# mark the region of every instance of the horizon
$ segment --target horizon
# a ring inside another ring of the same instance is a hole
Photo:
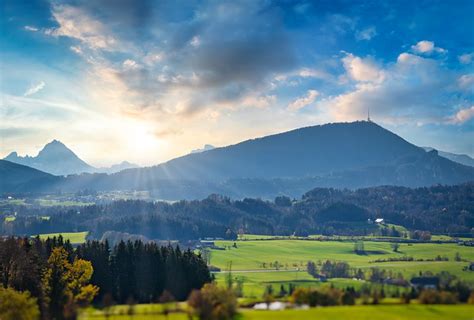
[[[308,126],[365,119],[369,110],[373,121],[416,145],[474,157],[474,23],[470,14],[474,9],[473,1],[400,3],[334,1],[330,3],[299,1],[293,3],[256,1],[252,2],[175,2],[123,1],[112,6],[106,1],[8,1],[2,10],[2,53],[0,153],[2,159],[15,150],[20,155],[35,155],[47,141],[60,140],[91,165],[100,167],[127,161],[143,166],[161,163],[186,154],[205,145],[224,146],[255,138]]]
[[[347,122],[332,122],[321,124],[290,129],[286,131],[260,136],[238,141],[234,143],[220,146],[208,145],[209,144],[204,145],[200,148],[192,150],[184,154],[156,163],[151,163],[147,165],[138,165],[141,167],[151,167],[163,164],[171,160],[197,152],[203,152],[218,148],[223,148],[228,147],[248,141],[286,133],[293,131],[320,126],[339,124],[369,123],[371,123],[381,127],[386,130],[389,130],[369,118],[365,120],[358,120]],[[74,148],[58,139],[54,139],[42,145],[35,153],[29,154],[21,154],[15,151],[13,151],[1,158],[3,159],[12,154],[15,154],[20,157],[36,157],[48,145],[56,142],[64,146],[75,154],[80,159],[93,166],[93,167],[100,168],[101,166],[90,163],[75,152]],[[411,144],[421,148],[431,148],[437,151],[448,152],[445,150],[441,150],[428,146],[420,146],[415,144],[398,135],[397,136]],[[118,162],[107,164],[102,166],[111,166],[125,163],[136,164],[125,159]],[[453,154],[471,157],[470,155],[460,153],[460,154],[453,153]],[[212,148],[205,151],[205,146],[209,146]]]

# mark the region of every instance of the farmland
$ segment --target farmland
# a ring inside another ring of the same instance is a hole
[[[299,286],[306,286],[317,287],[322,283],[307,274],[306,269],[306,261],[323,261],[327,259],[347,262],[353,268],[360,268],[365,271],[375,267],[396,273],[401,273],[407,280],[421,272],[429,271],[435,274],[442,271],[446,271],[470,283],[474,283],[474,272],[462,270],[468,265],[468,261],[474,261],[474,248],[451,243],[419,243],[401,244],[397,252],[393,252],[390,242],[364,241],[365,254],[357,254],[353,252],[354,242],[346,241],[279,240],[248,240],[236,242],[236,249],[231,241],[217,241],[215,245],[226,250],[211,250],[211,264],[224,271],[216,274],[217,282],[222,284],[231,261],[233,278],[242,280],[244,284],[244,296],[251,297],[260,297],[265,287],[271,283],[277,291],[282,283],[286,285],[290,283]],[[328,279],[337,287],[349,286],[360,287],[365,281],[347,279]],[[449,261],[404,261],[374,262],[374,260],[408,257],[421,260],[433,259],[439,255]],[[460,255],[463,261],[455,261],[456,252]]]
[[[312,308],[308,310],[261,311],[247,310],[241,310],[242,320],[263,320],[267,319],[276,320],[308,319],[337,320],[341,319],[366,320],[373,319],[396,320],[406,319],[429,320],[468,320],[472,319],[473,306],[468,305],[381,305],[377,306],[330,307],[320,308]],[[161,314],[162,310],[161,305],[138,305],[134,307],[134,314],[133,319],[138,320],[165,319],[174,320],[189,319],[185,312],[171,313],[168,318]],[[114,307],[110,310],[110,314],[107,318],[101,311],[90,309],[83,312],[79,318],[81,320],[97,320],[108,319],[113,320],[132,319],[128,314],[128,306],[122,305]]]
[[[54,237],[62,236],[64,240],[68,240],[73,244],[80,244],[85,242],[88,234],[87,230],[83,232],[69,232],[59,233],[41,234],[39,235],[41,239],[53,238]]]

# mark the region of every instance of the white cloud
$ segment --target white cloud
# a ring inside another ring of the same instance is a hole
[[[469,91],[474,92],[474,74],[465,74],[467,75],[462,75],[462,76],[458,78],[458,84],[461,89]]]
[[[342,60],[344,68],[345,68],[349,76],[354,80],[361,82],[379,83],[383,81],[385,77],[383,70],[378,67],[376,63],[369,58],[364,59],[351,54],[347,54]]]
[[[198,36],[194,36],[190,42],[190,44],[194,47],[199,47],[201,43],[200,37]]]
[[[474,62],[474,52],[472,53],[467,53],[463,54],[458,57],[459,62],[463,64],[470,64],[473,60]]]
[[[44,34],[57,37],[62,36],[70,37],[79,40],[92,49],[99,49],[112,50],[117,44],[117,42],[113,36],[109,35],[104,25],[100,22],[92,18],[79,8],[66,5],[53,5],[52,14],[59,26],[58,28],[46,29]]]
[[[24,94],[25,97],[30,96],[40,91],[44,88],[46,84],[44,81],[40,81],[40,82],[29,87]]]
[[[245,106],[249,107],[264,108],[271,106],[269,105],[275,104],[277,99],[275,95],[265,95],[263,96],[249,96],[245,97],[242,101],[242,105]]]
[[[439,47],[436,47],[434,42],[425,40],[421,40],[423,41],[419,41],[416,45],[414,45],[411,47],[414,52],[424,54],[430,54],[434,52],[441,53],[445,53],[448,51],[444,49]]]
[[[376,28],[373,26],[367,28],[356,32],[355,36],[356,40],[360,41],[363,40],[370,40],[377,35]]]
[[[328,79],[332,78],[332,75],[325,71],[317,69],[311,68],[304,68],[300,70],[299,69],[298,74],[299,76],[305,78],[311,78],[324,79]]]
[[[375,120],[387,123],[440,123],[445,121],[445,110],[455,102],[450,98],[448,101],[446,93],[457,89],[451,85],[456,81],[455,75],[449,70],[444,69],[439,61],[422,57],[408,53],[401,53],[395,63],[389,63],[385,66],[375,66],[367,63],[362,59],[349,54],[342,61],[347,71],[346,76],[358,81],[354,89],[322,100],[317,104],[318,108],[329,121],[351,121],[365,118],[369,107]],[[378,79],[378,81],[369,81],[372,79]]]
[[[80,48],[82,47],[76,46],[70,46],[70,49],[77,54],[82,55],[83,53],[82,49]]]
[[[124,69],[127,70],[135,70],[140,68],[140,65],[135,61],[131,59],[126,59],[122,64]]]
[[[26,25],[25,27],[24,25],[24,29],[27,31],[35,32],[39,31],[39,29],[33,26]]]
[[[288,109],[292,111],[296,111],[301,109],[309,105],[315,101],[319,94],[319,92],[315,90],[308,90],[305,96],[298,98],[292,102],[288,105]]]
[[[459,110],[456,114],[449,118],[447,122],[453,124],[462,124],[468,121],[473,118],[474,118],[474,105],[471,107]]]

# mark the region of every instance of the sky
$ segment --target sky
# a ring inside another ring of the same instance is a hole
[[[205,145],[224,146],[248,139],[310,125],[366,119],[369,108],[372,120],[417,145],[474,156],[474,1],[352,1],[339,0],[309,1],[203,1],[99,0],[89,1],[3,0],[0,9],[0,158],[15,150],[21,155],[36,155],[43,145],[54,139],[62,141],[87,162],[97,166],[108,165],[126,160],[143,165],[153,165],[188,153]]]

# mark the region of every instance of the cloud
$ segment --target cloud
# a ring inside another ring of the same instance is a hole
[[[470,64],[474,59],[474,52],[472,53],[467,53],[463,54],[458,57],[459,62],[463,64]]]
[[[252,106],[262,108],[274,103],[276,96],[267,92],[275,75],[292,71],[298,65],[291,38],[286,31],[281,19],[282,12],[276,7],[264,2],[212,2],[198,5],[191,2],[183,2],[180,8],[144,1],[137,5],[134,1],[124,0],[111,6],[110,0],[83,2],[80,6],[52,4],[52,14],[59,26],[46,31],[48,35],[67,37],[79,41],[80,45],[71,46],[71,50],[84,58],[90,65],[91,85],[94,96],[108,104],[112,103],[124,114],[149,118],[162,116],[187,117],[202,114],[206,116],[209,110],[215,111],[220,108],[233,109]],[[125,60],[118,61],[117,56],[109,53],[114,51],[126,56]],[[100,94],[97,88],[105,92]]]
[[[44,88],[46,84],[44,81],[40,81],[40,82],[29,87],[25,92],[23,96],[28,97],[26,96],[30,96],[40,91]]]
[[[474,118],[474,105],[471,107],[459,110],[458,112],[449,118],[447,122],[451,124],[457,124],[459,125],[464,123],[468,121],[473,118]]]
[[[342,59],[343,65],[349,77],[356,81],[362,82],[379,83],[384,80],[384,71],[380,69],[374,61],[370,58],[362,58],[355,56],[351,54],[346,54],[346,56]]]
[[[377,35],[377,32],[375,27],[373,26],[367,28],[356,32],[355,36],[356,40],[360,41],[363,40],[370,40]]]
[[[33,26],[26,25],[25,27],[24,25],[24,30],[32,32],[36,32],[40,30],[39,29]]]
[[[288,110],[295,111],[299,110],[311,104],[315,101],[319,94],[319,92],[315,90],[308,90],[305,96],[298,98],[292,102],[288,105]]]
[[[425,40],[421,40],[417,44],[412,46],[412,50],[416,53],[425,54],[430,54],[434,52],[441,53],[445,53],[448,51],[444,49],[439,47],[436,47],[434,42]]]
[[[92,49],[97,49],[112,50],[118,47],[117,40],[112,36],[103,23],[96,19],[95,19],[83,10],[77,7],[66,5],[52,5],[52,14],[59,26],[58,28],[45,29],[45,34],[56,37],[60,36],[73,38],[79,40]]]
[[[455,74],[451,71],[444,68],[441,62],[431,59],[404,52],[399,55],[395,63],[389,62],[384,66],[368,67],[365,59],[349,54],[341,60],[346,70],[346,76],[358,81],[354,87],[343,93],[332,96],[320,101],[317,105],[318,110],[326,114],[327,118],[331,120],[344,121],[360,119],[364,119],[369,107],[375,121],[390,123],[441,123],[445,117],[445,110],[457,103],[463,103],[463,94],[452,95],[458,89],[452,85],[456,80]]]
[[[465,74],[467,75],[462,75],[462,76],[458,78],[458,84],[460,88],[467,91],[474,92],[474,74]]]

